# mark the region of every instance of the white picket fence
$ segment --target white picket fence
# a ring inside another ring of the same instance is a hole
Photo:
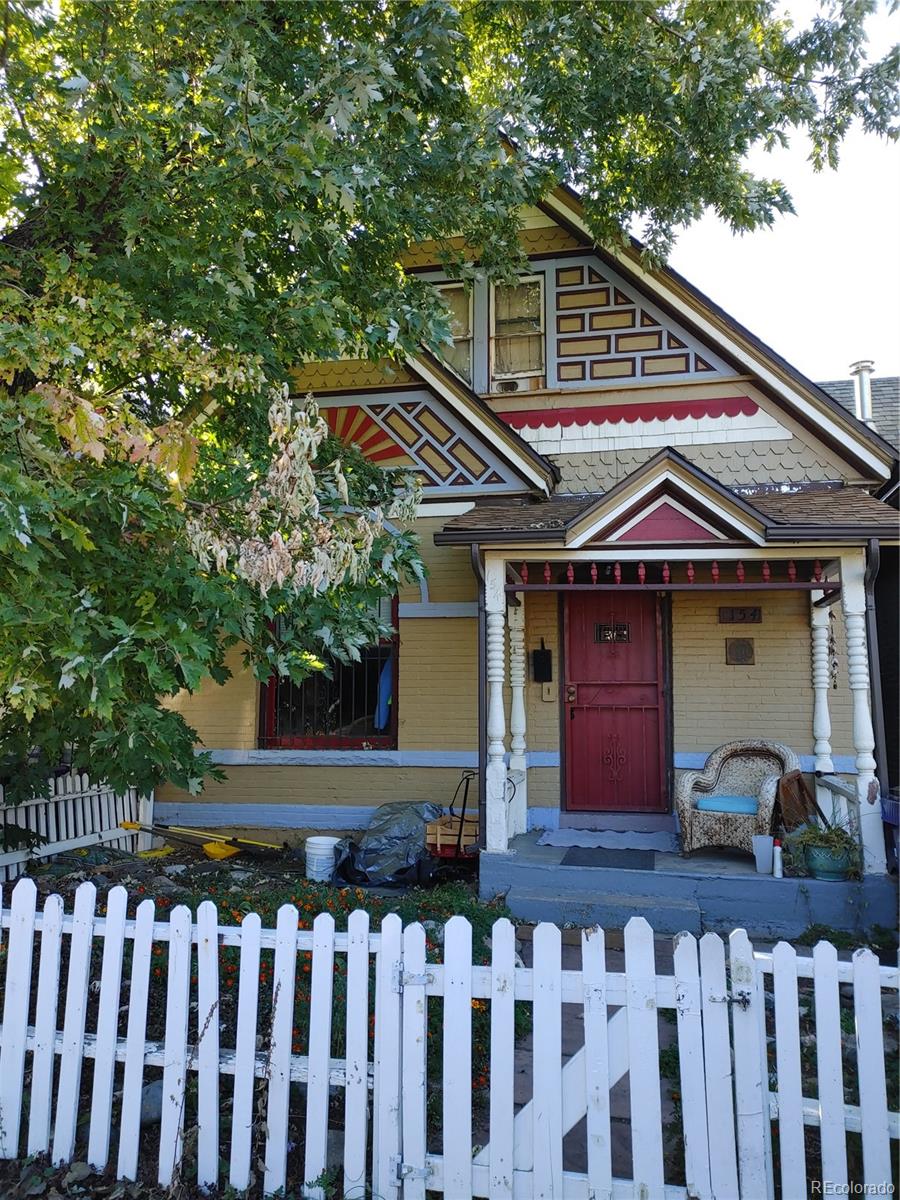
[[[117,794],[106,785],[92,783],[86,774],[72,773],[49,780],[47,797],[30,800],[16,805],[5,804],[3,787],[0,787],[0,882],[7,882],[23,874],[29,861],[76,849],[101,844],[111,845],[124,850],[135,850],[143,835],[130,833],[120,828],[122,821],[152,823],[152,797],[141,797],[134,788],[123,795]],[[4,851],[3,830],[22,829],[38,834],[45,840],[34,849],[20,848]]]
[[[815,1178],[840,1188],[855,1180],[881,1189],[891,1181],[891,1139],[898,1138],[898,1114],[888,1111],[881,993],[896,999],[900,974],[863,949],[845,963],[828,942],[804,958],[783,942],[771,953],[756,952],[741,929],[729,937],[680,935],[675,941],[673,974],[657,973],[653,932],[643,919],[633,917],[625,931],[624,970],[610,970],[602,929],[582,933],[580,970],[563,969],[560,930],[544,923],[533,931],[533,966],[517,961],[515,928],[504,918],[493,925],[490,964],[473,964],[472,928],[458,915],[444,927],[442,962],[427,962],[425,929],[390,914],[373,934],[367,913],[354,912],[342,934],[326,912],[303,930],[294,906],[283,906],[271,931],[251,912],[239,926],[220,926],[213,902],[200,904],[195,925],[186,906],[157,922],[153,901],[145,898],[129,920],[125,889],[113,887],[99,916],[93,884],[79,886],[71,916],[54,895],[37,911],[34,881],[23,879],[2,916],[6,965],[0,1036],[0,1158],[48,1152],[56,1163],[78,1158],[101,1170],[114,1156],[118,1178],[154,1177],[167,1186],[185,1169],[189,1144],[198,1183],[245,1189],[260,1158],[265,1194],[289,1187],[321,1200],[330,1129],[343,1130],[338,1195],[421,1200],[435,1191],[456,1200],[473,1197],[580,1200],[640,1196],[650,1200],[761,1198],[803,1198]],[[660,1069],[660,1012],[674,1012],[678,1048],[683,1183],[669,1179]],[[488,1144],[473,1145],[473,1001],[490,1004]],[[530,1098],[517,1100],[516,1002],[531,1008]],[[814,981],[815,1069],[803,1064],[798,984]],[[161,1114],[157,1142],[141,1128],[142,1086],[162,1071]],[[851,1080],[842,1050],[840,990],[852,988],[856,1080]],[[631,1175],[613,1175],[622,1088],[626,1076]],[[583,1045],[563,1055],[563,1005],[576,1005],[583,1016]],[[565,1164],[563,1139],[584,1120],[585,1170]],[[440,1085],[429,1085],[429,1009],[438,1007]],[[768,1062],[765,986],[774,979],[775,1063]],[[853,1175],[847,1137],[861,1132],[862,1171]],[[302,1035],[294,1005],[308,977],[310,1001]],[[810,1161],[806,1133],[811,1125],[821,1130],[821,1155]],[[335,1016],[335,988],[347,994],[340,1030]],[[858,1089],[858,1104],[846,1103],[847,1087]],[[781,1153],[772,1156],[773,1120]],[[221,962],[233,946],[240,963]]]

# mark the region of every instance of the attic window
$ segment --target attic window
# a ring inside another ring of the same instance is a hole
[[[538,376],[544,373],[544,321],[543,276],[522,278],[518,283],[510,285],[499,284],[494,286],[492,293],[491,316],[492,374],[495,379]]]
[[[442,349],[442,356],[447,365],[468,384],[472,384],[472,293],[466,290],[462,283],[451,283],[436,288],[450,311],[450,321],[453,346]]]

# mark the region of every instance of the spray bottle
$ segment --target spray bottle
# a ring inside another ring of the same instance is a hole
[[[781,843],[779,839],[775,839],[773,850],[773,876],[776,878],[783,878],[783,855]]]

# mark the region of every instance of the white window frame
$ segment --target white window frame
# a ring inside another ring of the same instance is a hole
[[[547,370],[547,345],[545,301],[545,277],[542,272],[518,277],[516,284],[538,283],[540,295],[540,327],[539,334],[543,343],[543,361],[541,367],[533,370],[514,372],[497,372],[495,361],[496,323],[496,309],[495,298],[497,285],[493,283],[490,286],[489,322],[490,326],[490,364],[491,380],[543,377]]]
[[[453,338],[454,346],[459,343],[468,342],[470,359],[470,378],[466,379],[448,360],[441,358],[442,362],[470,388],[474,386],[475,365],[474,356],[475,333],[474,328],[474,288],[466,289],[465,284],[459,281],[449,281],[434,283],[436,290],[441,293],[453,290],[462,290],[468,301],[468,321],[469,333],[467,338]]]

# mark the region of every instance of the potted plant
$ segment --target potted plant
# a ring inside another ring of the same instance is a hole
[[[801,856],[810,875],[820,880],[843,881],[859,869],[859,849],[854,835],[845,827],[834,825],[824,828],[814,825],[806,825],[791,836],[791,846],[797,857]]]

